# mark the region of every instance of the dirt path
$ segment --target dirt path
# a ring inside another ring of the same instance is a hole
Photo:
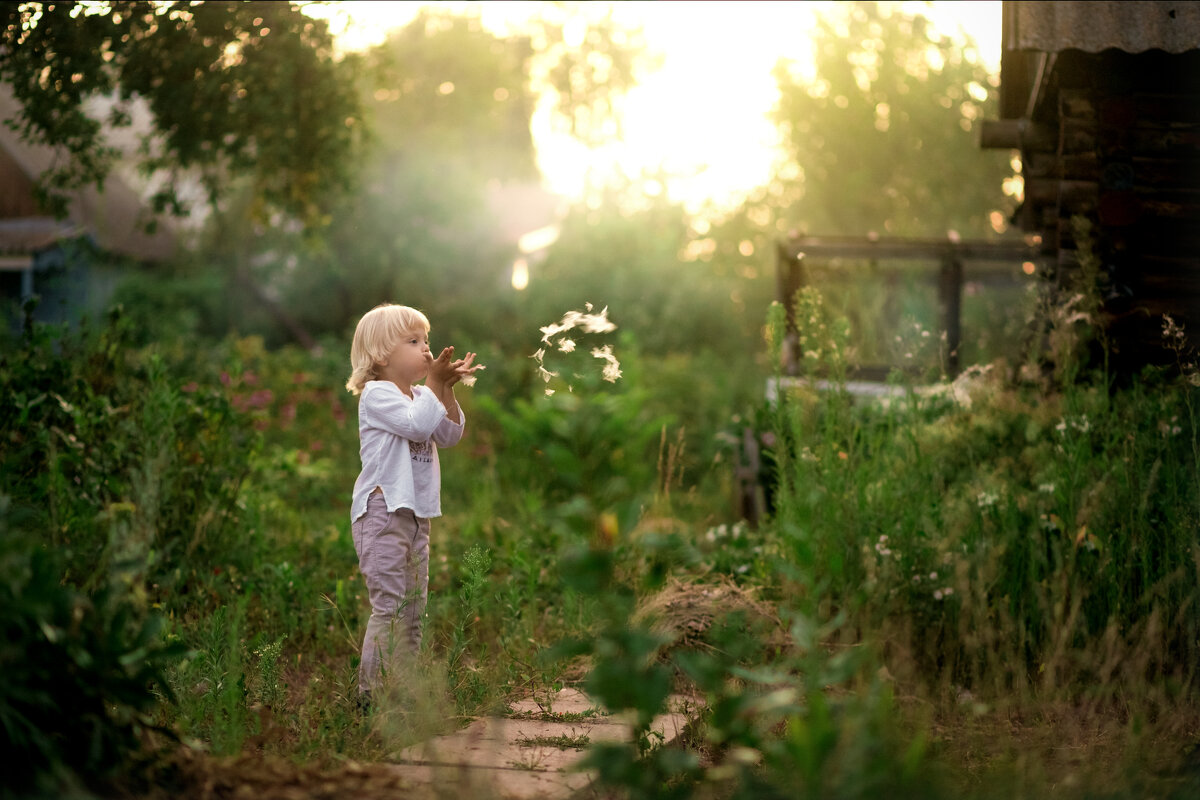
[[[412,789],[426,788],[440,796],[474,800],[486,798],[541,799],[566,798],[590,786],[596,775],[577,769],[589,743],[630,740],[631,727],[627,718],[605,715],[581,692],[567,687],[541,704],[531,699],[513,704],[513,716],[482,718],[461,730],[403,750],[393,770]],[[664,745],[674,741],[694,715],[697,705],[682,697],[671,697],[668,712],[654,719],[651,730],[662,735]]]

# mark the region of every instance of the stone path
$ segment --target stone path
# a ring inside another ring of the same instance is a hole
[[[587,743],[631,740],[631,727],[627,717],[604,715],[588,697],[576,689],[565,688],[540,705],[532,699],[514,703],[512,716],[481,718],[462,730],[404,749],[394,767],[413,789],[431,789],[441,796],[472,800],[500,798],[519,800],[566,798],[589,787],[595,776],[589,771],[580,771],[575,766],[585,756]],[[670,711],[654,719],[651,730],[662,734],[665,745],[676,739],[694,714],[697,704],[673,695],[668,704]]]

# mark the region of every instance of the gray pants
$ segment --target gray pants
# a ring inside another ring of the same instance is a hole
[[[383,495],[377,490],[369,497],[366,513],[352,524],[352,535],[372,609],[363,642],[359,672],[360,691],[369,691],[379,687],[382,675],[389,673],[404,660],[410,660],[418,652],[422,636],[422,626],[428,591],[429,539],[429,519],[416,517],[412,510],[404,508],[388,513]]]

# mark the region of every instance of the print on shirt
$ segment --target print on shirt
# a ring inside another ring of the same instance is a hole
[[[428,440],[424,441],[410,441],[410,453],[413,460],[424,463],[432,463],[433,457],[432,443]]]

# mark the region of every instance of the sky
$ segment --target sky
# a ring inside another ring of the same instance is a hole
[[[589,14],[611,10],[615,22],[642,29],[648,48],[659,57],[660,68],[641,77],[622,102],[623,140],[592,150],[551,128],[548,103],[539,107],[532,121],[532,134],[547,188],[569,198],[581,198],[590,180],[600,182],[617,173],[633,177],[665,170],[667,194],[695,213],[708,206],[719,210],[734,207],[748,192],[767,181],[777,154],[777,132],[767,117],[778,97],[771,71],[781,57],[803,64],[811,58],[807,33],[817,10],[835,3],[786,1],[692,2],[677,0],[666,2],[586,3]],[[382,42],[389,29],[407,24],[426,3],[349,0],[309,11],[327,18],[341,48],[355,51]],[[986,64],[999,71],[1001,2],[990,0],[961,0],[957,2],[897,3],[920,10],[945,32],[955,36],[960,28],[975,40]],[[439,5],[478,14],[485,27],[501,34],[520,28],[521,21],[536,13],[539,2],[444,2]],[[719,115],[696,116],[691,109],[723,109]]]

